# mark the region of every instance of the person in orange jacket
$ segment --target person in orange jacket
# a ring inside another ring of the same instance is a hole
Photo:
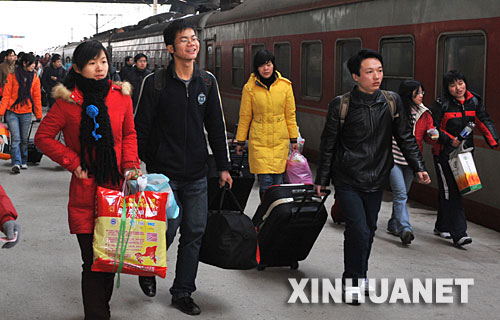
[[[2,248],[11,248],[17,244],[19,240],[20,230],[20,226],[16,221],[17,217],[17,213],[10,199],[1,185],[0,186],[0,229],[6,236],[7,240],[17,239],[14,241],[9,241],[3,244]]]
[[[38,76],[34,73],[35,63],[35,57],[31,54],[24,54],[20,60],[15,72],[8,75],[7,82],[4,87],[3,98],[0,105],[0,117],[4,116],[8,124],[11,137],[11,161],[12,167],[11,171],[14,175],[20,173],[20,169],[27,169],[28,151],[28,138],[33,111],[38,121],[42,119],[42,113],[40,83]]]

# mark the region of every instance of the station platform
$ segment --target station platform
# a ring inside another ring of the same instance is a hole
[[[394,279],[401,278],[408,282],[414,279],[462,278],[473,279],[474,284],[468,288],[468,303],[460,303],[460,291],[453,290],[453,303],[390,303],[377,304],[369,301],[359,306],[331,302],[321,303],[287,303],[293,291],[289,278],[299,282],[303,279],[340,279],[343,271],[343,225],[337,225],[329,218],[308,258],[300,262],[298,270],[287,268],[268,268],[264,270],[228,271],[200,263],[196,291],[193,296],[203,312],[195,319],[261,319],[265,320],[284,319],[470,319],[497,319],[500,312],[500,292],[497,286],[500,282],[500,233],[472,223],[468,223],[468,232],[474,242],[463,248],[455,248],[450,240],[441,239],[433,234],[435,211],[412,201],[409,202],[410,220],[413,226],[416,238],[409,247],[403,247],[400,240],[386,232],[386,224],[391,214],[392,196],[388,191],[384,197],[369,265],[369,278],[380,279],[385,278]],[[40,164],[23,171],[18,175],[10,175],[10,161],[0,161],[0,182],[11,198],[19,214],[18,220],[22,228],[20,242],[11,250],[0,250],[0,319],[11,320],[69,320],[84,319],[80,292],[81,260],[76,235],[70,235],[67,220],[67,205],[70,174],[44,155]],[[166,279],[158,279],[158,292],[155,298],[146,297],[138,286],[137,276],[121,275],[121,288],[115,288],[111,302],[112,319],[128,320],[137,319],[193,319],[171,306],[169,290],[173,280],[176,260],[177,241],[168,250],[168,269]],[[258,190],[256,181],[245,211],[251,218],[258,205]],[[325,204],[329,210],[334,200],[331,196]],[[310,297],[311,286],[307,285],[304,292]]]

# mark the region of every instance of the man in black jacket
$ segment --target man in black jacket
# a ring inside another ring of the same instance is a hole
[[[221,186],[227,183],[231,186],[232,180],[228,170],[230,166],[224,118],[216,80],[214,76],[198,68],[195,62],[199,49],[199,41],[195,33],[195,28],[179,20],[175,20],[164,31],[164,40],[173,60],[166,70],[159,70],[145,78],[143,92],[139,102],[135,119],[138,141],[139,156],[146,164],[147,172],[163,173],[170,178],[170,184],[181,209],[178,219],[168,221],[167,236],[167,248],[173,241],[177,230],[180,225],[181,234],[178,250],[175,279],[170,291],[173,305],[184,313],[195,315],[201,312],[190,296],[196,290],[195,281],[197,273],[199,252],[206,225],[208,211],[207,196],[207,166],[208,154],[204,128],[208,133],[208,139],[215,158],[220,177]],[[140,277],[139,282],[145,294],[153,297],[156,290],[154,277]]]
[[[368,294],[373,289],[368,284],[367,277],[368,263],[384,189],[388,185],[390,171],[393,166],[392,147],[392,136],[394,136],[407,161],[416,174],[420,183],[430,183],[419,149],[404,112],[399,112],[403,107],[401,99],[395,92],[388,92],[395,100],[396,110],[392,110],[384,95],[379,88],[383,79],[383,60],[380,54],[372,50],[363,49],[349,59],[348,66],[354,80],[357,84],[350,93],[348,111],[342,125],[340,119],[341,96],[337,97],[330,103],[320,145],[320,157],[315,184],[318,194],[333,181],[336,198],[344,215],[346,222],[344,246],[344,270],[343,277],[345,301],[357,304],[361,294]]]
[[[41,81],[43,89],[44,89],[48,96],[49,110],[56,101],[52,96],[52,89],[56,84],[64,82],[66,75],[66,69],[62,65],[61,56],[58,54],[53,54],[52,56],[50,65],[46,67],[43,71],[42,77]]]
[[[123,81],[127,81],[131,83],[133,88],[132,98],[134,111],[135,111],[137,107],[137,103],[139,98],[141,86],[144,79],[147,75],[152,72],[147,68],[148,60],[147,56],[142,53],[138,53],[134,58],[135,65],[131,69],[126,75],[125,79],[122,78]]]

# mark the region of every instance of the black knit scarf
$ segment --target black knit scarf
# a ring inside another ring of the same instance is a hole
[[[25,70],[22,66],[15,67],[15,76],[17,81],[19,85],[18,93],[18,97],[14,105],[14,110],[18,106],[27,103],[27,100],[31,100],[34,107],[33,100],[31,94],[31,89],[34,77],[34,71],[30,72]]]
[[[120,180],[120,173],[118,168],[116,154],[114,148],[114,140],[107,107],[105,103],[105,99],[108,93],[110,85],[107,78],[102,80],[88,79],[73,71],[74,80],[78,89],[82,91],[83,95],[83,99],[80,128],[80,140],[81,148],[80,157],[82,169],[86,170],[95,177],[97,183],[101,185],[110,181],[114,184],[118,184]],[[100,139],[96,140],[92,132],[95,126],[93,118],[88,116],[86,111],[88,105],[94,105],[98,108],[99,112],[95,119],[99,126],[96,133],[102,136]]]

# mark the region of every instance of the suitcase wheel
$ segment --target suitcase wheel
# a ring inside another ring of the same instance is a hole
[[[262,271],[266,269],[266,266],[264,265],[260,265],[260,263],[257,267],[257,268],[258,271]]]
[[[299,263],[297,262],[295,262],[290,265],[291,270],[297,270],[299,266]]]

